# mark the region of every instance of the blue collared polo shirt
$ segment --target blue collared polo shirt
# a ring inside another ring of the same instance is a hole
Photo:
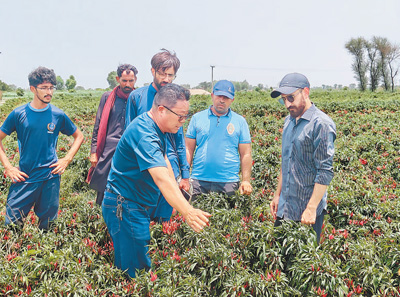
[[[240,159],[238,148],[241,143],[250,143],[251,139],[248,125],[244,117],[229,109],[227,113],[222,116],[218,116],[213,113],[210,105],[210,108],[195,114],[190,121],[187,131],[186,137],[192,139],[196,139],[196,149],[194,155],[191,177],[198,180],[214,182],[235,182],[239,181]]]

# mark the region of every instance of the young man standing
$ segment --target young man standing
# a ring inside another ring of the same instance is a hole
[[[62,110],[50,104],[56,84],[56,76],[53,70],[40,66],[28,75],[31,93],[35,94],[33,100],[25,105],[18,107],[11,112],[0,129],[0,161],[4,167],[6,176],[10,178],[12,182],[7,199],[5,224],[16,223],[23,226],[23,220],[29,212],[32,206],[39,219],[39,229],[47,229],[50,223],[58,217],[60,178],[80,147],[83,141],[83,135]],[[2,142],[5,137],[16,131],[18,140],[20,156],[19,167],[13,167],[6,156]],[[74,141],[70,149],[64,158],[58,159],[56,153],[57,140],[60,132],[67,135],[72,135]]]
[[[138,116],[150,110],[152,107],[155,95],[159,92],[161,88],[168,84],[172,83],[180,66],[180,62],[175,53],[162,48],[162,51],[154,55],[151,60],[151,70],[153,78],[153,82],[149,85],[138,89],[132,92],[128,99],[127,108],[126,122],[125,129]],[[186,152],[183,129],[181,128],[175,133],[167,133],[167,156],[170,162],[176,179],[180,179],[179,186],[182,189],[188,191],[190,186],[189,181],[189,164],[187,163]],[[152,219],[159,221],[166,221],[170,219],[173,209],[166,201],[161,195],[157,205],[153,210]]]

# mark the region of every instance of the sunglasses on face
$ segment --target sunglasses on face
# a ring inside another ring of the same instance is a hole
[[[282,96],[281,97],[279,100],[279,102],[283,105],[285,104],[285,100],[286,100],[291,103],[293,103],[295,99],[295,97],[304,89],[300,89],[296,91],[293,94]]]

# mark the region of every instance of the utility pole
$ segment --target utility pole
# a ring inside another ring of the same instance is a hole
[[[211,69],[211,93],[213,90],[213,70],[215,67],[216,66],[210,65]]]

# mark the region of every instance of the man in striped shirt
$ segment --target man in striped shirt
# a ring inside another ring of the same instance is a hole
[[[293,220],[312,226],[317,236],[317,242],[319,243],[324,216],[327,206],[327,188],[333,177],[334,142],[336,137],[336,127],[332,119],[314,105],[309,98],[310,85],[308,80],[304,75],[297,73],[290,73],[283,78],[278,88],[271,93],[271,97],[275,98],[281,96],[280,103],[285,105],[290,114],[285,120],[282,138],[282,163],[277,188],[270,206],[271,213],[275,219],[275,226],[280,226],[283,220]]]

